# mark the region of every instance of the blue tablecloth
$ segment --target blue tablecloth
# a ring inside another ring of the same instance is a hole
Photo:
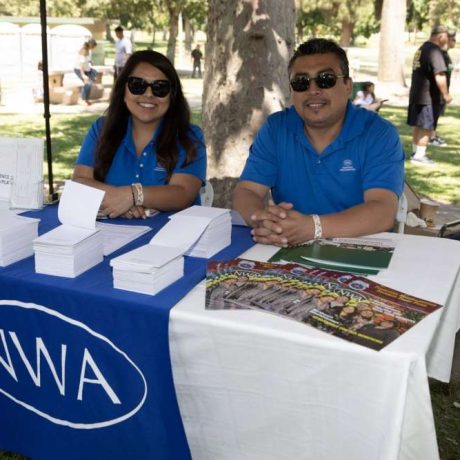
[[[155,296],[151,296],[114,289],[109,259],[146,243],[167,221],[167,214],[161,214],[146,221],[137,222],[118,219],[120,223],[149,225],[155,230],[143,236],[104,259],[102,263],[74,279],[54,277],[35,273],[33,256],[0,270],[0,427],[0,449],[20,452],[36,460],[143,459],[188,459],[190,455],[177,404],[172,377],[168,343],[169,310],[195,285],[205,276],[207,259],[185,257],[185,276]],[[216,255],[214,259],[232,259],[253,245],[248,228],[232,227],[232,245]],[[39,233],[44,233],[58,225],[56,206],[50,206],[41,211],[31,212],[27,216],[40,218]]]

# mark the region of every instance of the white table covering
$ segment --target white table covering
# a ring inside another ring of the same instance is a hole
[[[438,452],[427,375],[445,381],[449,380],[455,334],[460,323],[460,243],[444,239],[391,234],[400,239],[389,269],[372,278],[381,283],[419,297],[445,305],[379,352],[334,337],[300,323],[257,311],[208,311],[204,309],[205,283],[201,283],[170,312],[170,348],[176,392],[193,460],[262,460],[303,459],[326,460],[395,459],[432,460],[438,458]],[[278,249],[273,247],[256,245],[243,256],[258,260],[265,260]]]

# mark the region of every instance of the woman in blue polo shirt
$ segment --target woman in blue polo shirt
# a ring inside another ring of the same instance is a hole
[[[171,62],[162,54],[149,50],[135,52],[131,55],[115,83],[106,116],[98,119],[91,127],[85,138],[74,168],[73,180],[104,190],[105,194],[100,211],[109,217],[145,218],[146,209],[153,208],[162,211],[179,210],[199,202],[199,191],[206,178],[206,151],[202,130],[197,126],[190,124],[190,110],[182,91],[180,80]]]

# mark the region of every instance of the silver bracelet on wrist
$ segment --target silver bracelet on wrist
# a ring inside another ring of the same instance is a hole
[[[322,239],[322,226],[321,221],[319,215],[315,214],[311,215],[314,225],[314,234],[313,239],[316,240]]]

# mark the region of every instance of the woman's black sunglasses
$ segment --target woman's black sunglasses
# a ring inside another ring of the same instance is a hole
[[[129,76],[127,82],[128,88],[130,92],[134,95],[143,95],[149,86],[154,96],[162,98],[167,96],[171,90],[171,83],[167,80],[157,80],[149,82],[139,77]]]
[[[313,78],[306,75],[299,75],[293,78],[290,82],[291,87],[293,91],[298,92],[303,92],[309,89],[312,79],[319,89],[329,89],[335,86],[338,78],[344,78],[346,75],[337,75],[333,73],[325,72],[320,72],[317,76]]]

